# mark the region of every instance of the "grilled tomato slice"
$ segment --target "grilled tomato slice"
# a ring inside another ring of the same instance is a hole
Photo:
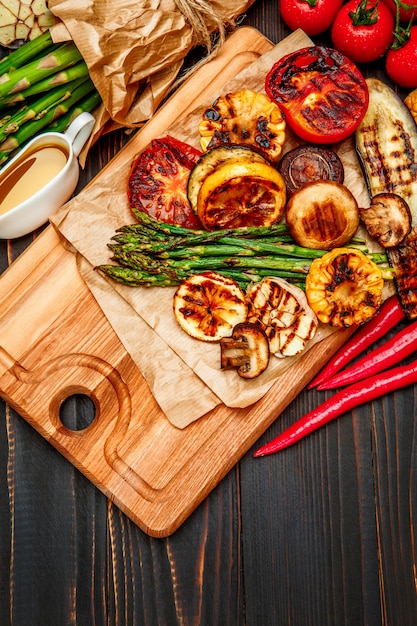
[[[375,315],[382,303],[382,293],[384,282],[381,269],[370,259],[364,255],[361,251],[349,248],[336,248],[313,261],[306,279],[306,294],[308,302],[320,321],[335,327],[349,327],[362,324]]]
[[[192,337],[203,341],[212,342],[218,342],[221,338],[231,336],[235,325],[246,321],[247,307],[245,295],[237,283],[232,279],[215,272],[205,272],[190,276],[180,285],[175,293],[173,305],[175,319],[183,330]]]
[[[285,182],[277,170],[271,164],[237,159],[228,159],[205,178],[198,192],[197,205],[197,214],[206,230],[255,226],[269,226],[280,220],[283,215],[286,201],[286,193]]]
[[[256,148],[271,161],[275,161],[279,158],[286,135],[286,123],[279,107],[264,94],[247,89],[237,91],[220,96],[215,101],[203,114],[203,119],[199,125],[200,143],[203,150],[208,150],[214,147],[231,144],[244,144]]]
[[[354,132],[365,114],[369,98],[367,84],[357,66],[344,55],[332,48],[321,46],[310,46],[289,54],[276,62],[266,76],[265,87],[266,93],[281,109],[285,115],[287,123],[298,136],[307,141],[320,144],[339,142]]]
[[[168,136],[153,140],[149,146],[135,158],[132,164],[128,180],[128,199],[131,206],[143,211],[161,221],[201,230],[201,224],[198,218],[190,206],[187,196],[187,185],[190,172],[201,156],[201,152],[190,145]]]

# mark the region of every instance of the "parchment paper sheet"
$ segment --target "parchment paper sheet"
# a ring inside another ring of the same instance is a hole
[[[88,262],[87,266],[80,262],[80,269],[98,301],[109,318],[115,330],[143,372],[146,358],[146,379],[156,399],[167,416],[176,426],[183,427],[203,414],[206,404],[201,405],[201,384],[194,385],[196,375],[212,393],[206,393],[206,403],[222,402],[229,407],[244,407],[256,401],[266,393],[274,382],[298,357],[279,359],[273,356],[267,370],[257,379],[250,381],[241,379],[234,371],[219,371],[220,346],[194,340],[179,328],[172,312],[172,299],[176,288],[131,288],[111,282],[94,272],[94,282],[91,268],[109,261],[111,255],[106,246],[117,228],[125,224],[134,222],[127,203],[126,188],[130,162],[114,170],[110,167],[107,173],[59,210],[51,220],[63,235]],[[290,50],[284,40],[242,72],[221,90],[224,94],[243,86],[263,92],[264,76],[275,61]],[[335,147],[345,166],[345,183],[352,191],[360,204],[369,203],[368,195],[352,143],[350,139]],[[162,342],[166,345],[166,360],[179,359],[187,366],[184,370],[176,360],[172,361],[175,371],[180,371],[187,398],[186,411],[178,417],[176,398],[178,377],[167,381],[162,388],[158,381],[160,365],[153,357],[153,351],[159,351]],[[213,102],[214,95],[203,105],[169,130],[169,134],[198,146],[197,126],[204,108]],[[320,326],[312,346],[333,330],[328,327]],[[285,150],[289,149],[298,143],[288,130]],[[305,43],[304,35],[290,41]],[[116,315],[119,305],[124,315]],[[132,308],[127,312],[126,303]]]

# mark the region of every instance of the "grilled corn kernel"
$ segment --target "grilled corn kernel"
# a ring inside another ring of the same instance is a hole
[[[382,291],[384,283],[381,269],[371,260],[358,250],[347,248],[336,248],[313,261],[306,279],[306,295],[310,306],[320,321],[335,327],[348,327],[361,324],[374,316],[377,312],[382,302]]]
[[[244,89],[221,96],[203,114],[203,118],[199,125],[200,143],[203,150],[208,150],[219,145],[238,144],[249,145],[257,149],[271,161],[277,161],[281,154],[286,135],[286,122],[278,106],[269,99],[265,94],[256,92],[249,89]]]

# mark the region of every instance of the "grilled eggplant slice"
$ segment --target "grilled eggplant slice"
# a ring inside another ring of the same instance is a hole
[[[397,246],[387,249],[388,260],[395,271],[395,282],[399,298],[404,312],[409,319],[417,319],[417,126],[408,108],[392,89],[381,81],[372,78],[367,80],[369,95],[369,107],[355,134],[356,146],[371,197],[380,193],[390,192],[397,194],[407,202],[411,213],[411,231]]]

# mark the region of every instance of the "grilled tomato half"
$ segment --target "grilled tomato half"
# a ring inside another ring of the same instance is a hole
[[[190,172],[201,156],[201,152],[192,146],[169,136],[152,140],[150,145],[135,158],[132,164],[128,180],[128,199],[131,206],[143,211],[161,221],[201,230],[201,223],[191,207],[187,197],[187,185]]]
[[[345,56],[332,48],[321,46],[310,46],[289,54],[276,62],[266,76],[265,86],[266,94],[282,109],[288,124],[297,135],[306,141],[322,144],[340,142],[354,132],[365,114],[369,98],[366,81],[356,65]]]

